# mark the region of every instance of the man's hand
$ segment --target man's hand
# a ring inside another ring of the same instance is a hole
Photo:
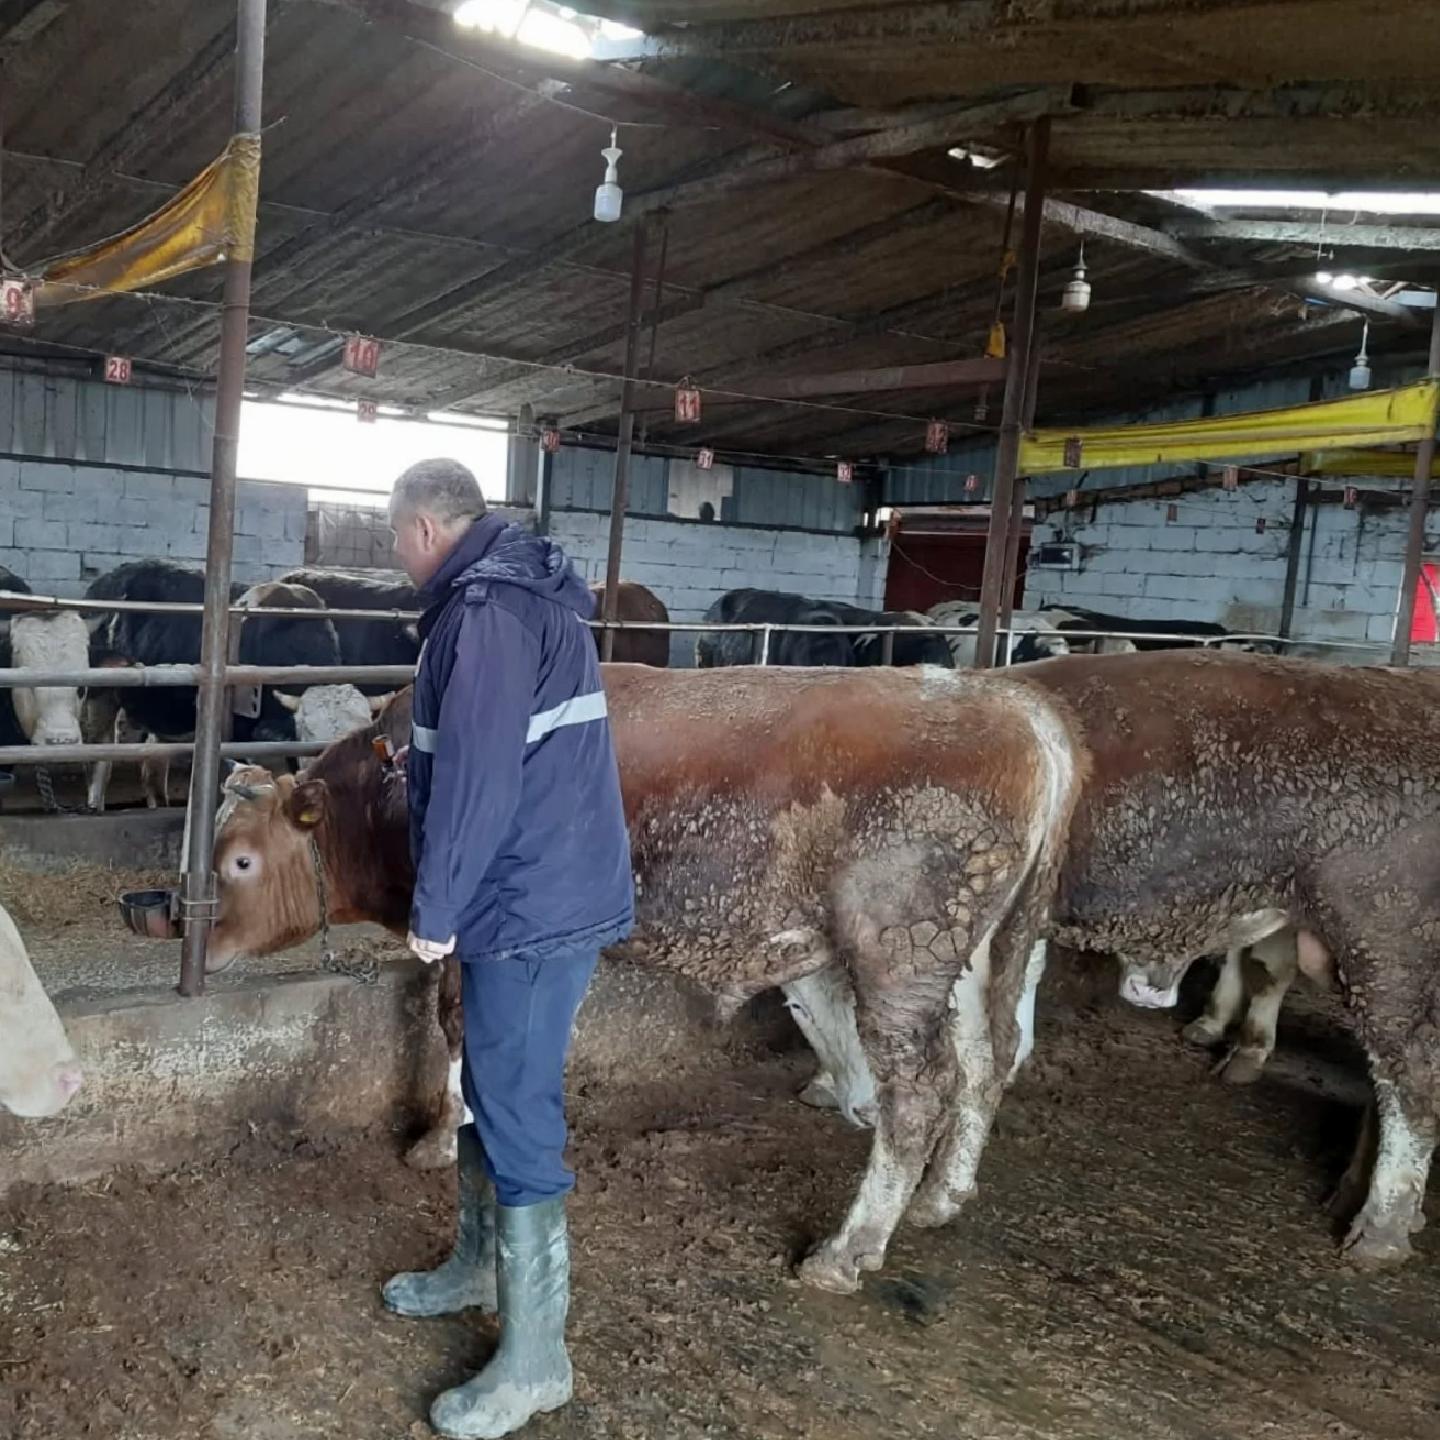
[[[452,935],[447,941],[437,942],[418,938],[412,930],[407,937],[408,948],[427,964],[435,962],[451,954],[456,947],[456,937]]]

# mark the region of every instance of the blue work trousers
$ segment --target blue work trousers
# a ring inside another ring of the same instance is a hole
[[[596,966],[599,953],[588,949],[548,954],[541,958],[461,960],[464,1027],[462,1088],[500,1204],[511,1208],[530,1205],[571,1191],[575,1177],[562,1158],[567,1139],[564,1102],[564,1073],[574,1020]]]

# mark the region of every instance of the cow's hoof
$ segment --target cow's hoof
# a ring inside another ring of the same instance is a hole
[[[906,1217],[912,1225],[921,1228],[938,1228],[947,1225],[957,1217],[965,1204],[975,1193],[974,1189],[956,1193],[940,1187],[933,1192],[920,1191],[912,1201],[906,1213]]]
[[[1181,1032],[1181,1037],[1186,1043],[1199,1048],[1210,1049],[1222,1042],[1225,1028],[1203,1016],[1186,1025]]]
[[[858,1292],[861,1283],[858,1265],[850,1257],[841,1258],[828,1244],[819,1248],[802,1262],[798,1269],[798,1277],[804,1284],[836,1294],[849,1295]]]
[[[815,1109],[838,1111],[841,1107],[832,1077],[826,1072],[820,1072],[798,1093],[798,1098],[801,1103]]]
[[[1249,1085],[1258,1081],[1262,1076],[1268,1056],[1264,1050],[1249,1048],[1238,1048],[1224,1064],[1221,1070],[1221,1077],[1225,1083],[1237,1086]]]
[[[1367,1223],[1362,1215],[1352,1226],[1342,1246],[1345,1260],[1357,1269],[1374,1270],[1392,1268],[1404,1263],[1411,1255],[1408,1226],[1393,1223],[1382,1225]]]
[[[405,1155],[405,1164],[410,1168],[421,1171],[439,1170],[455,1166],[458,1156],[458,1144],[457,1133],[454,1128],[435,1129],[417,1142]]]
[[[878,1122],[878,1103],[873,1100],[856,1105],[848,1105],[842,1101],[840,1105],[841,1112],[848,1123],[861,1130],[873,1130]]]

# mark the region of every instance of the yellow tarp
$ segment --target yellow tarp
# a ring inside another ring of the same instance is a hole
[[[1029,475],[1074,469],[1097,469],[1285,454],[1312,450],[1416,443],[1435,428],[1440,382],[1429,380],[1399,389],[1364,393],[1326,402],[1178,422],[1095,428],[1077,431],[1039,430],[1022,438],[1019,473]]]
[[[1416,458],[1414,453],[1376,451],[1328,450],[1304,455],[1301,460],[1301,468],[1308,475],[1319,477],[1370,477],[1414,480]],[[1440,462],[1432,470],[1432,479],[1440,479]]]
[[[52,260],[43,265],[35,296],[37,304],[54,305],[95,298],[105,293],[140,290],[231,256],[242,259],[253,258],[261,142],[259,135],[236,135],[222,154],[160,209],[127,231],[87,248]]]

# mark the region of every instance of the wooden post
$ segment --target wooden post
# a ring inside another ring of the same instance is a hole
[[[185,921],[179,993],[197,997],[204,989],[206,949],[213,918],[210,912],[215,892],[212,858],[227,691],[225,687],[234,532],[238,443],[247,349],[252,261],[248,245],[226,259],[215,409],[215,420],[195,743],[187,814],[188,829],[181,911]],[[267,0],[238,0],[234,133],[256,135],[260,133]]]
[[[645,256],[647,239],[646,221],[642,219],[635,228],[618,439],[612,493],[605,596],[602,619],[611,623],[617,619],[625,512],[628,504],[630,462],[634,431],[634,395],[643,312]],[[616,632],[606,627],[601,638],[601,658],[608,663],[612,659]]]
[[[1392,644],[1392,665],[1408,666],[1416,593],[1420,578],[1424,544],[1424,533],[1431,487],[1431,477],[1436,451],[1435,416],[1432,420],[1425,437],[1419,444],[1412,485],[1409,527],[1396,626]],[[1432,323],[1426,375],[1433,380],[1440,379],[1440,294],[1437,294]]]
[[[1000,430],[997,448],[974,662],[976,668],[988,668],[994,664],[996,627],[1000,613],[1015,502],[1020,443],[1030,371],[1050,126],[1048,116],[1034,121],[1027,134],[1027,183],[1014,312]]]

